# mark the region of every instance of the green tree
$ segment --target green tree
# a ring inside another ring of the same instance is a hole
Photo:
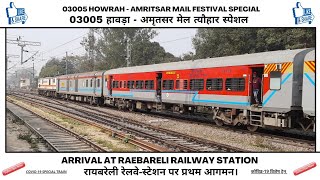
[[[194,60],[195,58],[195,56],[193,52],[187,52],[189,53],[184,53],[181,58],[181,59],[185,61],[188,60]]]
[[[66,74],[66,60],[67,59],[63,58],[60,60],[56,58],[53,58],[47,62],[41,69],[39,76],[39,78],[48,77],[53,77],[58,75],[62,75]],[[68,57],[68,74],[71,74],[75,72],[75,69],[73,63],[72,64],[69,58],[71,57]]]
[[[179,60],[179,58],[173,57],[175,56],[165,51],[163,47],[161,47],[159,43],[155,42],[151,42],[152,38],[157,35],[156,31],[150,28],[101,28],[97,29],[94,29],[94,31],[97,35],[93,38],[88,37],[82,42],[88,53],[91,48],[94,52],[95,66],[95,70],[102,70],[123,67],[127,65],[126,61],[127,55],[127,44],[129,43],[131,46],[131,66],[139,65],[152,64],[166,62],[170,62]],[[85,64],[89,62],[82,62]]]
[[[249,53],[289,49],[305,48],[310,47],[315,47],[315,28],[210,28],[202,29],[204,28],[199,28],[196,35],[193,39],[193,44],[196,51],[196,58],[218,57]]]

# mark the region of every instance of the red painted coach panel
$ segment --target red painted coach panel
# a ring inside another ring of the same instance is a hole
[[[126,84],[129,81],[133,81],[144,80],[142,81],[150,80],[154,80],[154,85],[155,83],[154,89],[156,89],[156,79],[157,73],[155,72],[148,72],[146,73],[139,73],[121,74],[115,74],[111,75],[113,81],[126,81]],[[129,89],[127,85],[126,88],[122,87],[123,88],[111,88],[114,90],[129,91]]]
[[[234,66],[232,67],[221,67],[211,68],[195,69],[171,71],[167,71],[163,72],[163,76],[162,80],[174,80],[174,85],[175,85],[177,79],[178,80],[188,80],[188,89],[186,90],[190,90],[190,80],[193,79],[203,79],[204,81],[204,89],[199,91],[199,94],[206,94],[229,95],[236,95],[247,96],[249,91],[248,88],[248,79],[250,74],[251,74],[249,66]],[[244,91],[230,91],[226,90],[226,86],[225,86],[227,77],[228,78],[244,78],[245,80],[245,87]],[[222,90],[207,90],[206,85],[207,79],[213,79],[216,78],[222,78],[223,80],[222,86]],[[174,86],[174,89],[177,90],[175,86]]]

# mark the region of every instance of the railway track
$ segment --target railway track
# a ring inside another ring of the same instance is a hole
[[[292,145],[300,147],[314,149],[315,151],[315,138],[311,136],[302,136],[298,134],[287,133],[283,132],[279,132],[272,130],[267,130],[263,129],[259,131],[255,132],[251,132],[247,130],[240,127],[219,126],[219,128],[221,128],[226,130],[235,132],[241,134],[246,134],[259,136],[267,139],[272,142],[290,145]],[[150,116],[157,118],[162,118],[165,116],[166,118],[170,118],[170,120],[172,120],[186,123],[187,122],[191,124],[202,124],[208,126],[212,126],[217,127],[217,125],[213,124],[212,121],[199,118],[196,119],[188,117],[178,117],[174,115],[170,114],[159,113],[149,112],[144,112],[142,113],[146,113]],[[106,114],[106,112],[101,110],[99,110],[99,107],[95,107],[88,104],[72,101],[72,103],[73,103],[84,108],[89,109],[93,111]],[[49,98],[36,95],[38,94],[31,94],[38,98],[50,99],[50,101],[53,101],[60,104],[66,102],[52,98]],[[132,113],[139,114],[139,112],[130,112]],[[118,116],[118,118],[122,118],[120,117]]]
[[[279,133],[275,134],[271,134],[275,132],[273,131],[263,130],[255,132],[251,132],[246,129],[244,129],[240,127],[236,127],[220,126],[221,127],[218,127],[226,130],[235,132],[241,134],[247,134],[259,136],[267,139],[273,142],[278,143],[297,146],[305,148],[310,148],[314,147],[315,150],[315,140],[310,137],[302,137],[302,139],[298,138],[294,138],[298,136],[298,135],[293,134],[294,137],[290,134],[283,133],[283,135],[278,135]],[[143,112],[155,118],[160,118],[167,117],[171,120],[182,122],[186,123],[185,119],[179,119],[170,115],[165,115],[156,113],[148,112]],[[84,108],[101,113],[107,113],[104,111],[100,110],[96,107],[78,102],[76,102],[77,106],[81,106]],[[193,118],[193,121],[189,120],[187,121],[191,124],[203,124],[207,126],[212,126],[216,127],[218,126],[209,121],[202,120],[196,121],[195,122]],[[149,126],[151,125],[144,123],[142,124]],[[131,112],[133,113],[140,114],[137,112]],[[142,122],[139,121],[139,123],[142,123]],[[121,118],[120,116],[117,117]]]
[[[81,136],[51,121],[41,117],[22,107],[12,103],[7,102],[7,110],[17,118],[24,122],[25,125],[33,132],[46,142],[50,148],[55,152],[104,152],[106,151],[92,142],[87,140]]]
[[[95,112],[91,109],[86,107],[79,108],[73,107],[68,106],[66,103],[60,102],[56,100],[49,103],[39,99],[39,97],[35,96],[30,97],[24,96],[17,94],[13,95],[28,102],[35,104],[48,108],[52,110],[57,110],[68,114],[74,116],[80,117],[89,121],[111,127],[116,130],[121,130],[132,136],[138,137],[166,147],[172,151],[193,152],[244,152],[245,150],[227,145],[203,139],[172,131],[152,126],[147,124],[116,116],[112,115],[108,115],[104,112]]]
[[[288,133],[282,131],[278,131],[265,129],[259,129],[258,131],[254,132],[249,131],[246,129],[242,127],[234,126],[236,127],[224,126],[218,126],[211,121],[212,120],[197,118],[199,119],[193,119],[189,117],[182,117],[180,118],[174,115],[161,113],[153,112],[144,112],[151,116],[157,118],[166,117],[171,119],[169,120],[172,120],[186,123],[187,122],[191,124],[200,124],[208,126],[216,127],[229,131],[235,132],[241,134],[255,135],[258,136],[265,138],[273,142],[302,147],[307,148],[314,147],[315,150],[315,137],[313,136],[307,136],[298,134]]]

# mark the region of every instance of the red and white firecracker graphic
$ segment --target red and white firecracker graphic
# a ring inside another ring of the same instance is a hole
[[[295,172],[293,172],[295,176],[307,171],[315,167],[316,167],[316,163],[315,162],[311,162],[313,163],[310,163],[295,170],[293,171]]]
[[[6,169],[2,171],[2,174],[5,176],[9,174],[22,168],[25,167],[25,163],[23,162],[21,162],[17,164]]]

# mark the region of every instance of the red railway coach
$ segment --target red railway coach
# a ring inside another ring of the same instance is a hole
[[[121,68],[104,71],[65,75],[57,77],[56,92],[51,94],[57,97],[96,104],[108,104],[119,108],[132,110],[139,109],[149,111],[168,111],[187,114],[209,116],[218,125],[246,125],[250,131],[254,131],[260,127],[285,128],[296,128],[315,131],[315,52],[314,48],[305,49],[287,50],[240,55],[187,61]],[[258,97],[254,97],[253,86],[253,74],[257,75],[261,80]],[[44,92],[39,84],[39,92]]]
[[[128,108],[132,110],[137,109],[163,111],[169,111],[181,113],[210,115],[217,125],[246,125],[248,129],[253,131],[260,127],[295,128],[309,129],[314,130],[315,126],[315,54],[314,49],[298,49],[258,53],[224,57],[149,65],[114,69],[104,72],[106,88],[103,102],[123,109]],[[253,96],[252,77],[255,72],[262,80],[259,95],[260,104],[256,104]]]

